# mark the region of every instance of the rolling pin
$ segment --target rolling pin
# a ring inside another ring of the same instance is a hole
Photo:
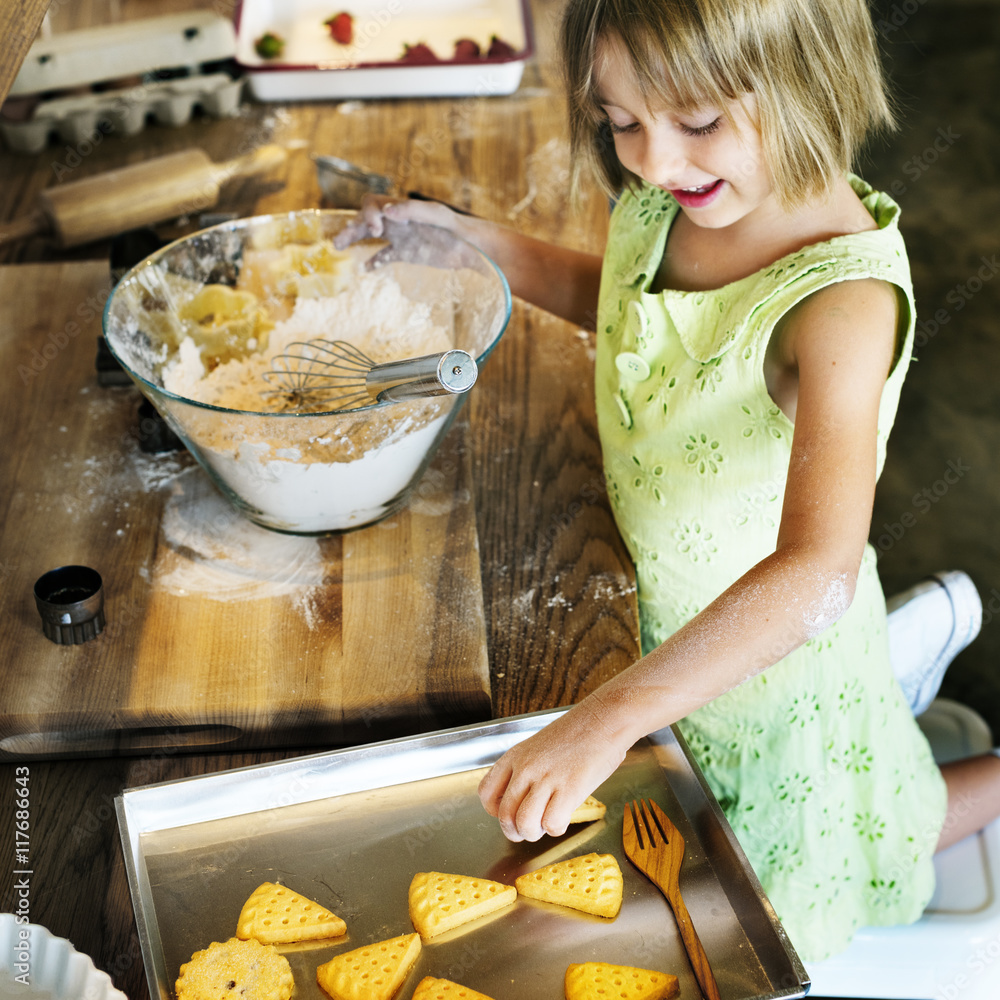
[[[55,186],[40,193],[36,210],[29,215],[0,225],[0,245],[35,235],[52,235],[60,247],[68,248],[212,207],[217,203],[221,186],[230,179],[260,174],[282,165],[289,155],[284,147],[272,144],[218,165],[198,148],[167,155],[77,181]]]

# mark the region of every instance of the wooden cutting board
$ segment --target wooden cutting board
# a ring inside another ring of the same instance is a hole
[[[322,539],[285,536],[257,527],[231,509],[185,451],[152,456],[139,448],[137,410],[142,398],[134,388],[99,386],[94,365],[101,313],[110,285],[106,263],[90,262],[0,267],[0,612],[0,760],[82,754],[150,753],[213,747],[234,749],[366,742],[489,718],[490,702],[484,614],[465,425],[457,422],[404,510],[377,525]],[[59,646],[44,636],[33,598],[33,583],[43,572],[69,563],[91,566],[103,576],[107,627],[96,639],[74,646]]]

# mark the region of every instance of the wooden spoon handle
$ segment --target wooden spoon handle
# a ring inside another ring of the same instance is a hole
[[[670,901],[686,952],[697,980],[706,1000],[720,1000],[717,984],[706,953],[691,919],[679,890],[675,890],[671,895]]]

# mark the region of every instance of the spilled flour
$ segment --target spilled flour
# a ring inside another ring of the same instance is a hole
[[[193,595],[216,601],[242,601],[288,597],[311,628],[315,623],[315,599],[328,572],[317,538],[282,535],[253,524],[237,512],[194,467],[176,479],[164,508],[161,529],[164,543],[157,556],[156,587],[177,596]]]

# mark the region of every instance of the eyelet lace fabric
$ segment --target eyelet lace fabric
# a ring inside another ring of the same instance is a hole
[[[806,296],[836,281],[876,277],[899,285],[911,307],[907,338],[882,395],[877,446],[879,473],[912,347],[915,311],[910,276],[894,203],[853,176],[850,181],[880,228],[811,245],[758,273],[713,291],[649,293],[678,206],[669,194],[647,186],[624,192],[613,214],[602,282],[596,367],[596,397],[609,499],[637,569],[643,650],[657,646],[755,564],[774,551],[794,428],[766,391],[762,364],[769,337],[781,316]],[[945,811],[944,783],[890,669],[883,593],[877,575],[875,550],[867,547],[853,601],[846,615],[784,659],[682,721],[680,727],[796,948],[807,962],[843,950],[859,926],[912,922],[919,917],[934,891],[933,854]]]

